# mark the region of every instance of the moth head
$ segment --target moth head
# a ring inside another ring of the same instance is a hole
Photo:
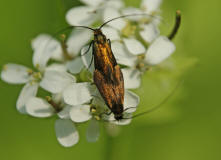
[[[106,41],[106,37],[102,32],[100,29],[95,29],[94,34],[94,40],[101,43],[103,42],[104,44]]]
[[[123,114],[122,113],[120,114],[114,114],[114,118],[118,121],[122,119],[123,119]]]
[[[118,104],[119,105],[114,105],[112,109],[113,115],[114,113],[114,118],[118,121],[122,119],[123,119],[123,115],[124,109],[123,111],[123,106]]]

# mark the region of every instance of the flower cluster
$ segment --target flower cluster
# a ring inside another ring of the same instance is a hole
[[[74,146],[79,140],[79,135],[74,123],[80,123],[90,121],[86,135],[88,142],[95,142],[99,136],[99,122],[103,121],[117,125],[125,125],[130,123],[132,115],[139,103],[139,97],[128,89],[135,89],[140,87],[142,74],[151,67],[160,63],[170,56],[175,51],[175,45],[165,36],[160,36],[158,26],[160,19],[158,12],[161,0],[143,0],[139,8],[125,7],[123,1],[117,0],[79,0],[86,5],[72,8],[67,12],[66,16],[67,22],[71,25],[84,25],[93,27],[96,24],[105,22],[113,18],[123,15],[144,13],[149,16],[134,16],[122,18],[111,22],[102,28],[103,33],[112,41],[111,48],[119,64],[121,65],[125,83],[124,116],[128,118],[120,121],[116,121],[113,114],[107,115],[110,111],[92,81],[93,67],[90,63],[92,58],[91,50],[86,55],[84,54],[92,37],[91,31],[84,29],[74,29],[67,39],[63,35],[60,41],[47,34],[41,34],[32,41],[33,57],[32,61],[34,68],[32,69],[21,65],[9,63],[4,66],[1,75],[1,79],[8,83],[15,84],[24,84],[17,101],[16,105],[17,109],[20,113],[42,118],[57,115],[57,119],[55,123],[55,130],[57,138],[60,144],[66,147]],[[38,94],[39,87],[47,92],[48,96],[41,98]]]

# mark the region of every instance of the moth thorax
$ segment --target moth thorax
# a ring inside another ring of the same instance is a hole
[[[99,43],[106,43],[106,37],[102,32],[100,29],[98,29],[94,31],[94,40]]]

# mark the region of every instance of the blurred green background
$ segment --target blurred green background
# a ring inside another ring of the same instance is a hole
[[[71,148],[64,148],[59,145],[56,139],[54,131],[54,124],[55,118],[45,119],[39,119],[19,114],[15,108],[16,100],[22,86],[13,86],[0,81],[0,97],[1,101],[0,122],[0,159],[3,160],[58,160],[63,159],[67,160],[72,159],[128,159],[171,160],[221,160],[221,105],[220,100],[221,80],[220,63],[221,55],[220,34],[221,30],[220,11],[221,1],[217,0],[187,0],[183,1],[173,0],[164,0],[162,7],[162,14],[166,22],[163,31],[172,27],[175,9],[181,9],[183,16],[183,20],[181,29],[175,40],[177,47],[176,54],[182,54],[186,57],[198,57],[198,62],[189,72],[185,77],[185,81],[182,88],[181,100],[173,100],[181,112],[179,117],[164,123],[156,123],[144,122],[149,117],[133,119],[133,124],[123,127],[118,137],[112,138],[108,137],[103,128],[98,143],[87,143],[85,136],[85,132],[86,124],[79,128],[81,138],[79,143],[75,146]],[[0,66],[6,63],[11,62],[31,66],[32,51],[30,45],[31,39],[40,33],[53,33],[66,25],[64,17],[66,10],[75,5],[81,4],[76,0],[21,0],[17,1],[0,1],[0,15],[1,19],[0,32]],[[142,105],[148,104],[145,93],[142,89],[137,91],[141,97]],[[148,73],[143,81],[144,89],[148,88],[145,80],[148,80]],[[137,4],[137,0],[127,0],[128,4]]]

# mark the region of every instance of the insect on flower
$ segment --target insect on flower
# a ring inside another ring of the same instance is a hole
[[[98,28],[94,29],[87,26],[71,26],[65,29],[71,29],[74,27],[79,27],[89,29],[93,31],[94,35],[94,39],[91,41],[89,46],[87,50],[84,54],[86,54],[89,50],[92,45],[92,58],[89,67],[92,63],[94,57],[94,64],[95,70],[93,76],[94,82],[101,95],[109,109],[111,110],[111,113],[107,113],[109,114],[113,113],[114,115],[115,120],[120,121],[118,120],[124,119],[123,116],[123,112],[128,109],[131,109],[129,108],[128,108],[124,110],[124,79],[119,65],[118,65],[114,55],[111,49],[111,43],[109,39],[103,34],[101,29],[107,24],[112,21],[122,18],[132,16],[145,16],[143,15],[151,16],[147,14],[131,14],[129,15],[125,15],[111,19],[108,21],[104,23]],[[173,38],[177,31],[179,27],[180,21],[180,13],[177,12],[177,15],[175,28],[169,37],[171,39]]]

